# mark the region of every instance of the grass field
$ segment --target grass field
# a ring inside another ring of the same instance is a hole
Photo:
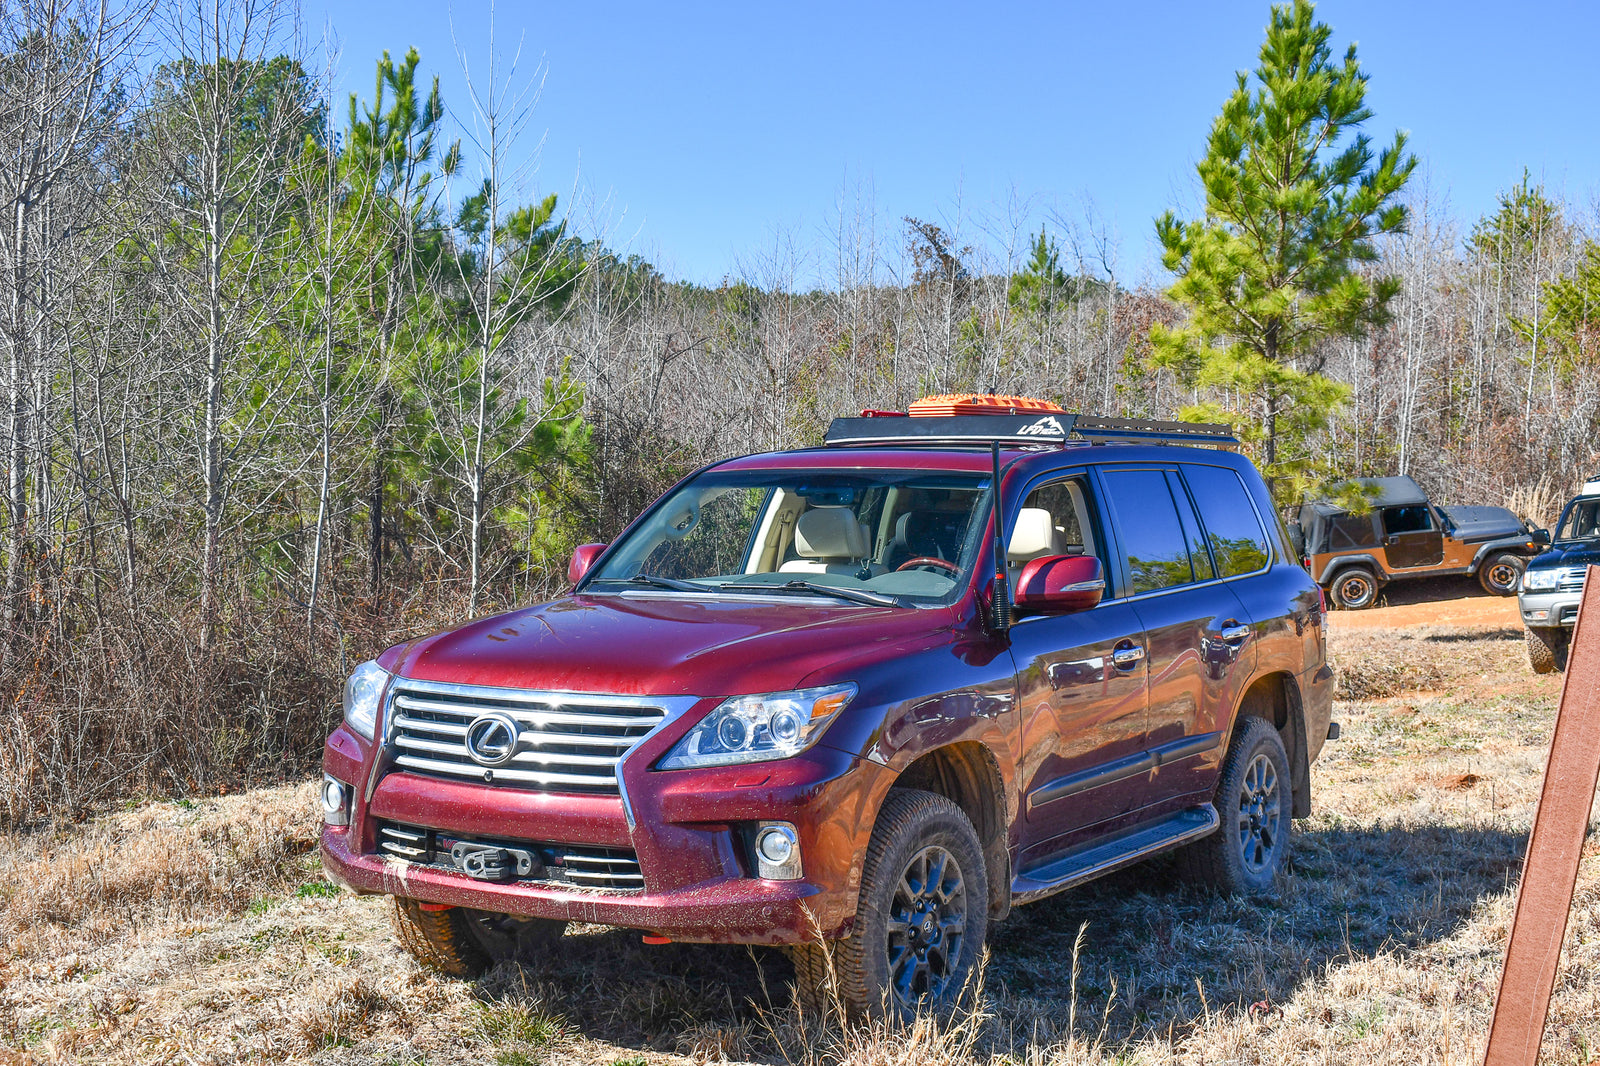
[[[320,878],[310,784],[192,802],[151,802],[90,824],[0,837],[0,1063],[202,1063],[246,1062],[639,1064],[664,1062],[873,1063],[1469,1063],[1479,1059],[1560,682],[1527,673],[1518,630],[1441,628],[1334,633],[1344,734],[1314,767],[1316,814],[1298,826],[1291,871],[1278,902],[1221,898],[1177,885],[1159,865],[1141,866],[1090,887],[1019,910],[993,933],[982,995],[972,1015],[949,1027],[849,1033],[793,1009],[782,955],[739,948],[642,945],[635,933],[574,927],[561,954],[539,969],[500,968],[479,984],[443,978],[415,967],[389,934],[387,901],[340,894]],[[1600,1056],[1600,862],[1592,845],[1586,854],[1545,1043],[1545,1063],[1587,1063]]]

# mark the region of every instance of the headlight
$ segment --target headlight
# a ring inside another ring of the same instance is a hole
[[[1543,568],[1525,571],[1522,580],[1522,589],[1529,591],[1554,589],[1557,583],[1560,570],[1551,568]]]
[[[344,702],[344,721],[357,733],[371,741],[375,736],[378,713],[383,692],[390,675],[373,660],[360,665],[349,678],[345,687]]]
[[[853,682],[840,685],[779,693],[730,697],[690,730],[658,765],[661,770],[734,764],[788,758],[814,745],[825,725],[845,707],[859,690]]]

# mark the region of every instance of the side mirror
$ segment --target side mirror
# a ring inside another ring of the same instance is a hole
[[[585,544],[577,547],[569,563],[568,574],[569,583],[575,585],[582,579],[602,552],[607,548],[608,544]]]
[[[1535,542],[1541,544],[1547,545],[1551,543],[1551,536],[1547,528],[1536,528],[1532,530],[1531,538]]]
[[[1017,581],[1014,600],[1017,609],[1035,613],[1052,614],[1075,612],[1092,608],[1100,602],[1106,586],[1100,559],[1091,555],[1052,555],[1034,559],[1027,563]]]

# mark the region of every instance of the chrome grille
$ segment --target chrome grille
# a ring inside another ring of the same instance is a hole
[[[391,742],[396,750],[395,765],[417,773],[550,792],[618,794],[617,765],[622,755],[663,720],[672,700],[540,692],[438,683],[399,678],[393,684],[389,705]],[[479,715],[497,711],[516,719],[520,733],[515,753],[506,765],[492,768],[480,765],[469,755],[465,739],[469,726]]]
[[[378,826],[378,852],[395,859],[452,872],[461,872],[452,857],[452,848],[461,843],[489,847],[516,848],[536,855],[539,863],[529,874],[509,879],[524,883],[541,883],[573,888],[619,891],[638,891],[644,889],[644,881],[636,855],[632,850],[600,846],[534,842],[466,837],[452,832],[381,821]]]
[[[1583,591],[1587,567],[1581,566],[1564,568],[1559,574],[1556,587],[1556,591]]]

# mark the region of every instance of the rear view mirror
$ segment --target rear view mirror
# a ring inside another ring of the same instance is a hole
[[[1548,530],[1544,528],[1536,528],[1532,530],[1531,538],[1534,542],[1547,545],[1551,543],[1551,536]]]
[[[577,547],[574,552],[569,565],[568,573],[569,583],[576,585],[585,575],[599,556],[608,546],[607,544],[585,544]]]
[[[1089,609],[1097,605],[1103,596],[1105,583],[1100,560],[1093,555],[1053,555],[1040,557],[1027,563],[1018,578],[1014,601],[1018,610],[1047,614],[1067,613]]]

